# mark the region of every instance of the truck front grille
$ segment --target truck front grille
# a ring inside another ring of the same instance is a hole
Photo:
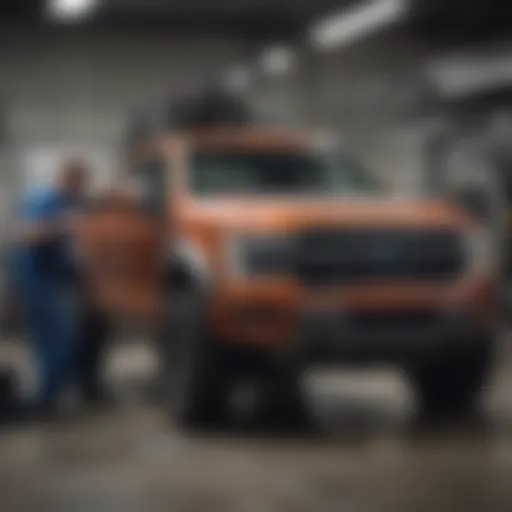
[[[464,254],[462,241],[459,235],[449,230],[440,230],[418,231],[400,229],[390,230],[362,229],[358,230],[319,230],[306,233],[297,239],[296,250],[296,273],[301,282],[310,285],[321,285],[383,281],[446,281],[454,279],[462,270],[464,263]]]

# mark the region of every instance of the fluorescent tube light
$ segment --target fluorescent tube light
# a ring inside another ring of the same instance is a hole
[[[91,13],[97,6],[99,0],[48,0],[46,9],[48,17],[52,20],[57,21],[75,21],[83,19]]]
[[[372,0],[361,5],[342,11],[316,23],[312,28],[310,34],[310,39],[313,45],[320,49],[326,49],[343,46],[351,43],[375,32],[381,28],[388,26],[404,18],[408,8],[408,0]]]

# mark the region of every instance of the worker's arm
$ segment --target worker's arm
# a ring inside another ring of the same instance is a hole
[[[36,245],[47,242],[62,235],[69,230],[70,221],[64,213],[62,208],[59,204],[54,195],[48,194],[42,194],[29,197],[23,206],[21,214],[21,219],[17,227],[15,235],[16,241],[21,244],[30,245]]]
[[[64,223],[59,218],[54,220],[42,220],[38,221],[30,220],[23,220],[18,227],[16,234],[16,239],[19,243],[29,245],[36,245],[50,241],[60,235],[64,232]]]

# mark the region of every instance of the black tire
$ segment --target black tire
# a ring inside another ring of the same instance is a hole
[[[461,344],[460,348],[451,350],[439,355],[435,360],[430,360],[416,366],[411,373],[412,382],[418,397],[419,403],[420,416],[426,418],[455,418],[464,416],[474,413],[479,405],[480,393],[484,385],[490,366],[493,344],[490,339],[480,339],[473,342],[469,341],[465,344]]]
[[[274,360],[267,363],[260,377],[263,391],[262,410],[264,420],[271,426],[302,430],[313,426],[312,418],[301,383],[299,366],[287,361]]]
[[[174,422],[182,427],[197,428],[217,426],[226,421],[229,396],[232,388],[229,367],[229,359],[222,347],[208,332],[205,319],[205,308],[202,300],[194,295],[181,295],[173,300],[170,298],[164,321],[164,327],[161,341],[161,351],[163,398],[167,409]]]
[[[103,376],[104,363],[109,340],[110,327],[106,317],[101,312],[89,305],[82,310],[81,315],[81,328],[79,332],[79,348],[77,369],[78,385],[83,398],[88,404],[101,403],[107,399],[107,391]]]
[[[79,391],[84,401],[90,404],[100,403],[106,399],[106,390],[103,378],[103,364],[111,330],[107,316],[95,305],[82,276],[77,272],[69,290],[71,299],[74,305],[78,328],[78,346],[76,366],[76,382]]]

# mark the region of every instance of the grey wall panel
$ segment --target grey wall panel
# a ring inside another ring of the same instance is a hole
[[[233,39],[160,36],[112,36],[34,37],[29,34],[1,34],[0,40],[0,97],[9,102],[11,113],[9,129],[19,151],[33,151],[44,146],[51,148],[57,145],[108,147],[115,153],[119,137],[130,111],[142,103],[157,101],[167,95],[187,91],[236,64],[255,64],[261,45]],[[399,186],[408,183],[407,189],[419,180],[410,178],[421,167],[419,163],[420,129],[409,135],[410,115],[422,100],[423,87],[421,70],[423,50],[391,34],[376,41],[370,41],[348,50],[319,53],[303,47],[299,52],[298,67],[291,75],[275,79],[260,77],[253,92],[253,97],[263,116],[284,125],[308,125],[323,126],[343,134],[349,145],[377,170]]]
[[[0,74],[3,78],[0,85],[0,95],[9,99],[13,112],[13,130],[17,139],[37,142],[66,140],[77,141],[114,139],[118,137],[128,112],[138,105],[157,100],[169,94],[187,90],[205,81],[234,63],[245,60],[248,48],[239,41],[215,39],[144,37],[112,37],[34,38],[18,36],[5,36],[0,43]],[[13,48],[11,53],[4,48]]]

